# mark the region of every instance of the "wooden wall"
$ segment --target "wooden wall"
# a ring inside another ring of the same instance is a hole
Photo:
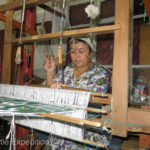
[[[143,23],[142,25],[141,23],[140,38],[140,57],[139,64],[144,65],[150,65],[150,25],[147,23]],[[150,80],[150,69],[144,69],[145,71],[145,73],[148,79]]]
[[[149,23],[143,23],[145,24],[141,24],[140,39],[140,64],[150,64],[150,25],[147,24]]]

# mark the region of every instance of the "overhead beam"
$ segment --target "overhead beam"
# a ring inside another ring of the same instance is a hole
[[[25,32],[30,34],[33,35],[37,34],[36,30],[32,30],[26,27],[24,27],[24,30]],[[15,28],[20,29],[21,29],[21,24],[18,22],[14,20],[13,19],[13,23],[12,23]],[[0,15],[0,20],[6,22],[6,18],[1,12]]]
[[[39,6],[39,7],[51,13],[55,13],[57,16],[62,17],[62,16],[65,17],[65,15],[61,13],[56,10],[55,10],[52,8],[51,8],[44,4],[37,5]]]
[[[112,25],[97,27],[89,28],[74,30],[68,31],[64,31],[62,34],[63,37],[75,37],[79,36],[78,37],[82,35],[88,35],[90,33],[100,34],[104,34],[113,33],[115,31],[120,29],[120,27],[121,29],[120,24],[115,24],[117,25]],[[61,32],[57,32],[55,33],[51,33],[39,35],[37,35],[29,37],[22,38],[22,42],[30,42],[39,41],[52,39],[57,38],[59,38],[61,34]],[[15,39],[11,41],[6,41],[9,43],[16,43],[20,40],[19,39],[20,38]]]
[[[1,5],[0,6],[0,12],[2,12],[13,9],[14,10],[22,9],[24,1],[22,0],[17,0],[13,2],[9,2],[5,4]],[[26,5],[27,9],[29,7],[34,7],[34,6],[42,4],[53,0],[26,0]]]

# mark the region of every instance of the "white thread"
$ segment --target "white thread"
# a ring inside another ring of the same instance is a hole
[[[16,144],[15,131],[15,117],[13,113],[11,113],[12,117],[10,128],[10,130],[6,137],[6,139],[10,139],[8,138],[11,136],[10,140],[10,144],[9,149],[10,150],[12,149],[12,145],[13,145],[13,150],[16,150]]]
[[[31,101],[42,102],[50,104],[52,103],[60,105],[60,104],[73,105],[84,107],[88,107],[87,106],[89,100],[90,94],[91,93],[78,91],[74,91],[59,89],[39,88],[36,87],[22,86],[6,85],[0,84],[0,96],[5,97],[18,99],[23,100]],[[69,133],[69,138],[70,137],[83,138],[83,133],[82,128],[77,127],[59,122],[56,122],[48,120],[44,120],[41,118],[37,119],[30,119],[32,120],[26,119],[16,120],[17,123],[33,128],[33,127],[42,131],[50,132],[53,134],[60,135],[64,135],[67,137]],[[84,111],[76,110],[72,110],[74,111],[62,112],[57,112],[64,115],[65,115],[74,117],[84,119],[86,113]],[[15,113],[13,108],[9,110],[13,111],[14,115],[24,115],[27,119],[27,116],[37,116],[33,113],[27,114],[16,112]],[[4,116],[5,115],[7,116],[9,113],[6,114],[6,111],[0,110],[0,115]]]
[[[89,96],[90,98],[90,93],[86,92],[77,91],[73,91],[61,89],[55,89],[43,88],[24,86],[20,86],[0,84],[0,96],[8,97],[9,98],[22,99],[31,101],[42,102],[47,103],[52,102],[55,104],[67,104],[74,105],[74,104],[78,106],[86,107],[87,103],[88,105]]]

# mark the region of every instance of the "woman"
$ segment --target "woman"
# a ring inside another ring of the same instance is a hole
[[[55,75],[56,68],[56,64],[51,55],[50,58],[45,58],[45,62],[44,67],[46,71],[47,81],[46,83],[51,87],[54,88],[59,88],[57,87],[66,85],[73,88],[81,88],[94,91],[101,92],[103,93],[107,91],[108,87],[107,72],[102,68],[98,65],[95,65],[92,61],[92,43],[88,40],[84,38],[80,39],[73,39],[69,42],[70,54],[72,62],[72,64],[68,66],[62,71],[61,71],[57,73],[59,74]]]
[[[52,57],[51,55],[50,58],[45,58],[45,62],[44,67],[46,71],[47,80],[46,81],[47,85],[50,85],[51,88],[57,88],[61,86],[68,86],[74,88],[80,88],[99,92],[103,93],[107,91],[108,87],[107,73],[103,68],[98,65],[95,65],[92,61],[92,45],[93,43],[88,39],[83,38],[81,39],[74,39],[70,40],[69,44],[71,60],[72,60],[72,64],[67,66],[63,71],[59,71],[57,75],[55,75],[56,67],[56,63]],[[92,150],[95,148],[84,147],[84,145],[75,143],[68,140],[64,140],[56,137],[54,137],[53,141],[55,141],[51,147],[56,150],[63,150],[76,149],[80,150],[84,149],[88,150]],[[105,135],[101,135],[97,133],[96,134],[92,132],[86,132],[85,137],[86,138],[92,138],[97,139],[97,142],[103,141],[106,145],[108,145],[106,136]],[[41,134],[38,133],[39,137],[43,139],[42,136],[49,138],[47,134]],[[50,136],[50,141],[52,141],[51,137]]]

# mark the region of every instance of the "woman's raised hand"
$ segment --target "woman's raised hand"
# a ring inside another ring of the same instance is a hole
[[[51,73],[55,72],[56,66],[56,64],[52,56],[46,55],[45,62],[43,66],[46,71],[47,72],[51,72]]]

